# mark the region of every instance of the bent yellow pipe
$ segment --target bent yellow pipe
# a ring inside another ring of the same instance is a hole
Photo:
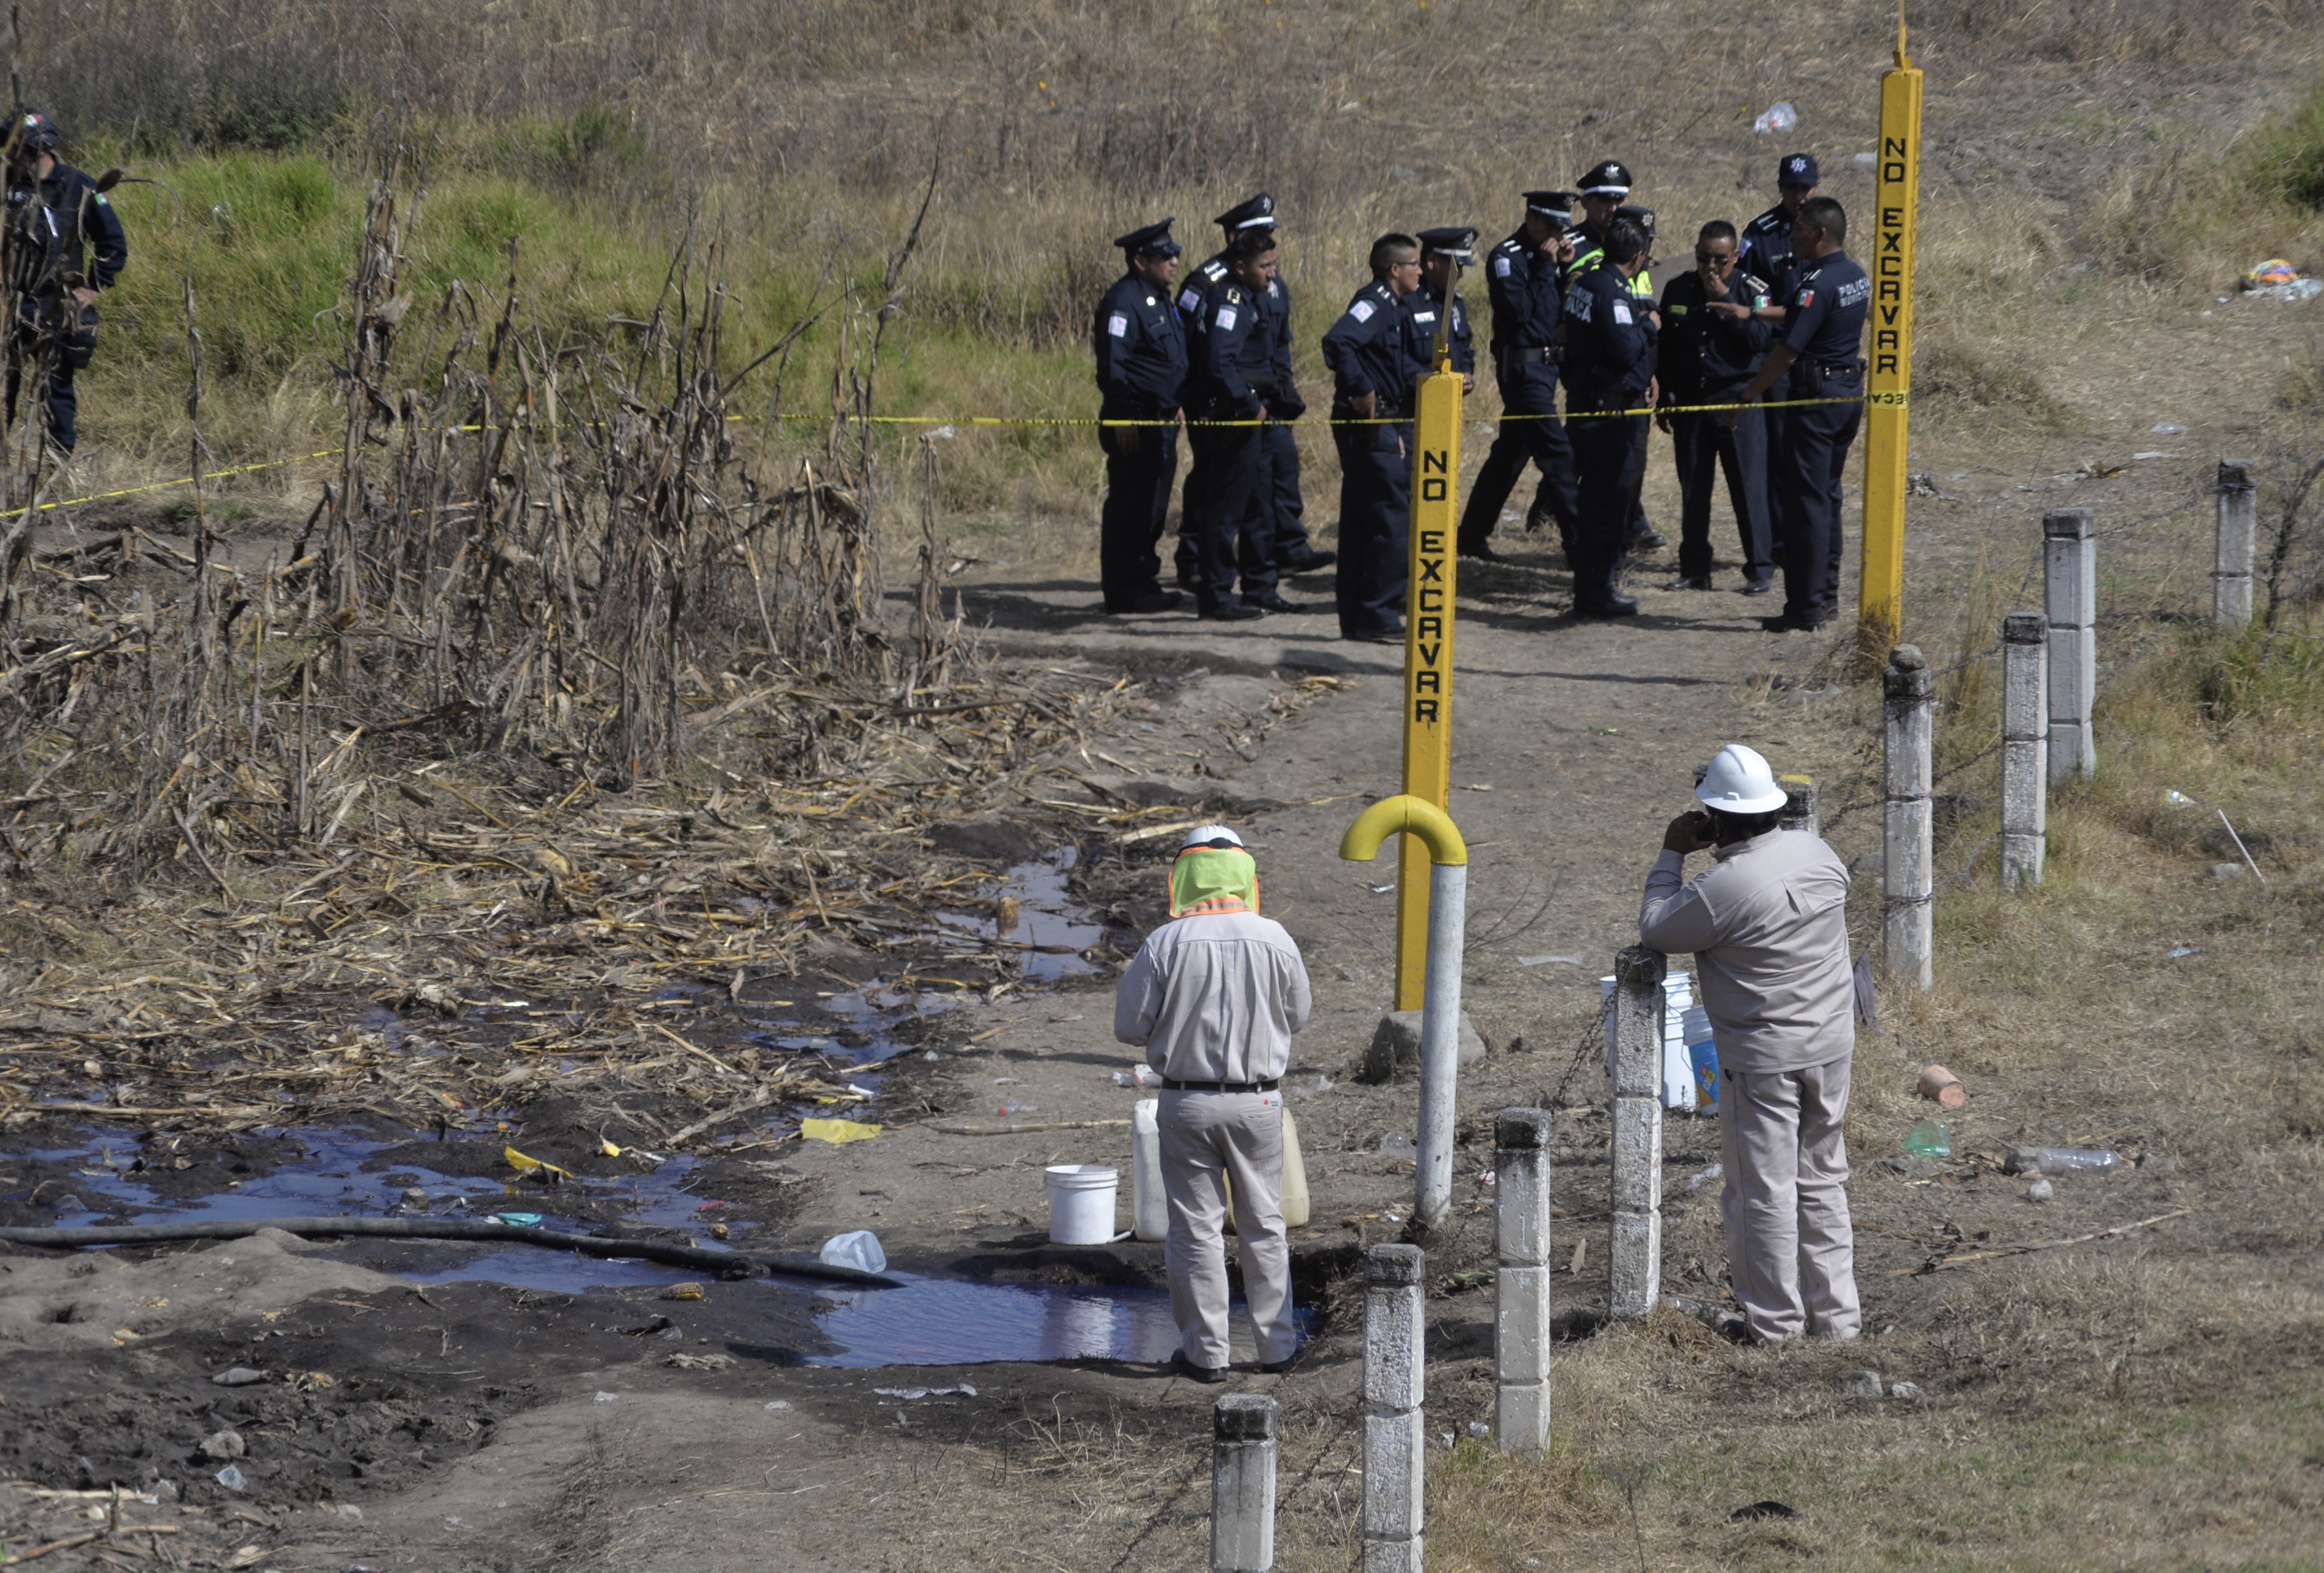
[[[1408,794],[1400,794],[1379,801],[1363,811],[1344,834],[1338,854],[1345,860],[1370,861],[1388,836],[1401,832],[1416,836],[1429,851],[1432,862],[1440,865],[1466,865],[1469,857],[1464,839],[1447,814],[1424,799]]]

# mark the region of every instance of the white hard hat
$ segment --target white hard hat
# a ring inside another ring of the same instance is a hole
[[[1182,851],[1198,847],[1207,846],[1222,841],[1235,847],[1244,846],[1240,837],[1230,828],[1222,824],[1213,823],[1198,827],[1190,832],[1182,844]]]
[[[1775,781],[1770,767],[1761,755],[1746,745],[1731,744],[1723,748],[1710,764],[1695,793],[1699,800],[1711,809],[1736,814],[1759,814],[1783,808],[1788,795]]]

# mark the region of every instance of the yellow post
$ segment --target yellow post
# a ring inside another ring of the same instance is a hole
[[[1441,810],[1447,808],[1449,795],[1455,556],[1462,377],[1451,368],[1449,299],[1434,347],[1434,373],[1420,382],[1416,416],[1412,480],[1405,684],[1403,792]],[[1421,1009],[1425,989],[1431,882],[1429,852],[1417,836],[1406,833],[1399,851],[1397,958],[1395,1009]]]
[[[1921,200],[1921,75],[1904,51],[1904,6],[1897,0],[1895,69],[1880,73],[1880,163],[1873,202],[1872,255],[1865,271],[1872,275],[1872,369],[1865,385],[1864,440],[1864,581],[1857,597],[1857,646],[1884,657],[1903,632],[1904,618],[1904,454],[1913,384],[1913,246],[1918,232]]]

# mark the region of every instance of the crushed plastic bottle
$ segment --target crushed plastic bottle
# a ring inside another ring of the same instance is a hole
[[[1754,119],[1753,129],[1757,133],[1768,134],[1786,133],[1794,129],[1798,123],[1798,115],[1794,106],[1787,101],[1775,103]]]
[[[2049,1201],[2054,1194],[2054,1188],[2048,1178],[2037,1177],[2029,1183],[2024,1193],[2030,1202],[2042,1203]]]
[[[819,1254],[821,1261],[827,1265],[847,1267],[872,1274],[883,1273],[888,1265],[883,1248],[874,1234],[868,1230],[853,1230],[836,1235],[825,1242]]]
[[[1933,1119],[1923,1119],[1917,1122],[1908,1130],[1902,1143],[1903,1150],[1909,1154],[1936,1158],[1949,1157],[1952,1152],[1950,1127],[1946,1123]]]
[[[2081,1147],[2021,1147],[2011,1150],[2003,1166],[2006,1173],[2037,1173],[2050,1175],[2108,1174],[2126,1166],[2125,1160],[2115,1150]]]
[[[1399,1130],[1388,1133],[1380,1139],[1379,1149],[1382,1154],[1393,1157],[1414,1157],[1416,1154],[1416,1142],[1412,1134]]]
[[[238,1493],[246,1492],[248,1485],[247,1478],[236,1466],[229,1465],[218,1472],[216,1477],[220,1485],[229,1490]]]

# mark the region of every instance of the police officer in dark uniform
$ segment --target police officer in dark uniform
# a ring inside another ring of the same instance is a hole
[[[1333,376],[1333,430],[1342,470],[1336,603],[1343,639],[1397,644],[1405,638],[1403,615],[1407,590],[1412,401],[1416,378],[1426,365],[1403,299],[1418,288],[1422,272],[1418,242],[1409,235],[1392,232],[1375,240],[1369,257],[1373,280],[1359,290],[1322,342],[1324,359]]]
[[[1212,220],[1223,231],[1224,242],[1220,251],[1191,271],[1180,290],[1177,305],[1192,359],[1199,359],[1201,340],[1215,304],[1214,296],[1226,286],[1230,266],[1228,249],[1247,231],[1262,228],[1272,231],[1277,224],[1274,200],[1269,194],[1260,192]],[[1191,461],[1185,483],[1179,538],[1176,554],[1176,577],[1181,589],[1196,589],[1194,542],[1201,524],[1200,509],[1209,486],[1204,451],[1189,436]]]
[[[1640,228],[1627,219],[1617,219],[1603,233],[1601,264],[1570,280],[1565,294],[1565,371],[1569,429],[1579,471],[1580,520],[1569,556],[1574,576],[1574,613],[1583,618],[1621,618],[1637,614],[1637,601],[1618,592],[1615,582],[1628,526],[1628,482],[1637,437],[1636,420],[1620,414],[1599,414],[1654,402],[1656,324],[1653,303],[1635,296],[1630,281],[1644,270],[1647,242]]]
[[[1491,353],[1505,417],[1474,482],[1459,529],[1458,548],[1462,556],[1499,560],[1489,541],[1509,492],[1530,458],[1542,472],[1541,488],[1563,535],[1570,538],[1577,515],[1572,454],[1555,406],[1563,300],[1559,272],[1574,250],[1569,235],[1573,192],[1542,190],[1525,192],[1525,224],[1491,250],[1486,268],[1492,323]]]
[[[1260,492],[1269,528],[1260,535],[1271,570],[1279,577],[1322,571],[1335,563],[1337,553],[1315,548],[1305,526],[1301,462],[1294,423],[1307,407],[1296,390],[1291,357],[1292,316],[1290,298],[1279,267],[1262,300],[1270,330],[1271,385],[1267,393],[1270,420],[1262,430]]]
[[[1188,532],[1195,553],[1194,582],[1199,616],[1210,621],[1242,621],[1263,616],[1275,583],[1262,553],[1242,552],[1243,596],[1235,599],[1238,552],[1245,532],[1258,524],[1262,426],[1268,413],[1264,395],[1250,381],[1255,368],[1263,378],[1272,357],[1267,320],[1259,302],[1273,275],[1277,249],[1272,225],[1247,226],[1227,249],[1227,276],[1209,295],[1209,311],[1194,345],[1185,408],[1189,421],[1189,443],[1204,482],[1192,500],[1197,524]]]
[[[1176,420],[1189,365],[1184,333],[1173,299],[1181,246],[1168,234],[1174,220],[1167,219],[1117,238],[1129,271],[1100,300],[1093,334],[1102,421],[1163,423],[1100,428],[1099,441],[1107,456],[1108,491],[1102,515],[1100,574],[1108,612],[1154,612],[1175,609],[1182,596],[1160,587],[1156,547],[1165,528],[1177,460]]]
[[[1642,415],[1632,418],[1636,425],[1637,440],[1627,483],[1629,497],[1628,550],[1654,551],[1667,546],[1667,538],[1651,526],[1643,510],[1643,496],[1650,442],[1651,417]],[[1617,208],[1617,216],[1637,224],[1647,243],[1647,256],[1632,281],[1633,295],[1652,306],[1655,297],[1650,275],[1656,236],[1656,215],[1653,209],[1627,202]]]
[[[1477,232],[1473,226],[1439,226],[1420,231],[1422,277],[1419,289],[1404,298],[1404,304],[1413,317],[1415,341],[1421,353],[1423,376],[1434,372],[1434,348],[1440,330],[1446,333],[1451,367],[1462,375],[1464,392],[1473,391],[1475,363],[1472,326],[1456,286],[1461,271],[1473,262],[1472,244]]]
[[[1784,575],[1785,611],[1761,621],[1771,631],[1817,629],[1836,617],[1842,540],[1840,515],[1843,469],[1862,418],[1865,364],[1859,350],[1871,293],[1868,276],[1845,253],[1846,215],[1839,201],[1816,197],[1801,205],[1791,239],[1798,263],[1779,341],[1740,398],[1754,401],[1780,384],[1785,400],[1828,400],[1769,410],[1770,491],[1775,546]],[[1724,419],[1733,427],[1742,411],[1731,411]]]
[[[1740,269],[1766,283],[1771,299],[1764,313],[1771,321],[1781,322],[1794,286],[1796,263],[1792,236],[1801,207],[1814,196],[1821,179],[1815,159],[1806,153],[1791,153],[1779,160],[1777,173],[1779,203],[1746,225],[1740,241]]]
[[[22,375],[28,363],[47,379],[46,434],[60,451],[71,454],[78,443],[74,373],[88,364],[95,347],[99,293],[112,287],[128,260],[125,232],[103,190],[89,175],[56,159],[59,134],[53,122],[36,111],[19,115],[5,142],[8,171],[6,255],[10,288],[18,293],[21,308],[7,346],[5,418],[13,425]],[[84,252],[85,244],[94,248],[93,262]]]
[[[1664,290],[1657,368],[1661,396],[1657,422],[1671,434],[1683,502],[1679,576],[1667,587],[1673,590],[1709,590],[1713,556],[1709,535],[1713,482],[1722,465],[1742,548],[1746,595],[1763,595],[1772,588],[1774,571],[1767,504],[1766,431],[1762,411],[1748,409],[1732,428],[1714,414],[1671,408],[1732,402],[1761,367],[1775,327],[1757,314],[1767,303],[1765,283],[1737,269],[1738,235],[1731,222],[1714,220],[1702,226],[1696,244],[1694,271],[1674,275]]]
[[[1620,217],[1631,217],[1645,236],[1651,262],[1654,217],[1652,210],[1626,203],[1634,182],[1630,171],[1618,160],[1605,160],[1582,177],[1581,200],[1583,221],[1576,238],[1574,255],[1564,272],[1569,290],[1574,279],[1607,264],[1603,244],[1611,224]],[[1629,418],[1635,427],[1630,473],[1624,481],[1631,494],[1622,549],[1657,550],[1668,542],[1653,529],[1643,513],[1642,494],[1650,417],[1641,415]],[[1650,314],[1655,298],[1644,262],[1632,281],[1632,293]],[[1536,520],[1553,511],[1546,501],[1546,480],[1531,515]]]

